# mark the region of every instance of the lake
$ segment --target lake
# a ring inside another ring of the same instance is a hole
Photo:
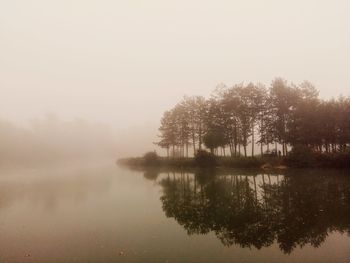
[[[1,169],[0,178],[0,262],[279,262],[350,262],[350,178],[345,171],[296,170],[283,173],[262,173],[258,171],[160,171],[156,170],[138,171],[116,166],[113,162],[101,162],[97,164],[54,165],[50,167]]]

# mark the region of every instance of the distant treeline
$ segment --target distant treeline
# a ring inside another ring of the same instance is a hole
[[[160,130],[160,141],[155,144],[166,149],[168,156],[184,157],[189,155],[189,151],[195,153],[205,147],[215,154],[236,156],[245,155],[255,156],[254,148],[255,144],[260,145],[260,155],[267,151],[286,156],[289,150],[298,145],[306,147],[312,151],[324,153],[345,152],[349,148],[350,138],[350,98],[341,96],[336,99],[324,100],[319,98],[319,91],[310,83],[306,81],[299,85],[291,84],[281,78],[277,78],[272,81],[271,85],[268,89],[262,84],[239,84],[229,87],[222,85],[216,88],[211,97],[207,99],[201,96],[184,97],[175,107],[165,112],[161,120]],[[247,149],[250,143],[251,148]]]
[[[33,120],[27,127],[21,127],[12,122],[0,119],[0,166],[5,165],[13,165],[17,166],[24,165],[41,164],[65,161],[75,161],[79,159],[90,159],[95,160],[99,158],[113,157],[115,151],[114,142],[114,138],[110,129],[107,125],[92,123],[81,119],[77,119],[72,121],[63,121],[54,115],[48,115],[46,118]]]

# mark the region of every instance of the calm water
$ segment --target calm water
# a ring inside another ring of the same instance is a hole
[[[217,172],[216,176],[210,171],[184,172],[134,171],[115,166],[112,162],[96,165],[69,165],[36,169],[2,169],[0,175],[0,262],[277,262],[350,262],[350,178],[345,172],[325,171],[300,171],[287,174],[264,174],[253,172]]]

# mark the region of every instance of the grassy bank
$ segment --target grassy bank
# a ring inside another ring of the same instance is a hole
[[[203,151],[195,157],[169,158],[161,157],[152,152],[146,154],[142,157],[126,158],[118,160],[118,164],[136,167],[159,167],[182,168],[195,168],[199,167],[218,168],[267,169],[284,169],[288,167],[293,168],[325,168],[350,169],[350,153],[315,153],[303,151],[299,151],[291,152],[287,157],[229,157],[215,156],[207,152]]]
[[[222,157],[215,157],[215,162],[200,163],[194,158],[174,158],[158,157],[156,160],[150,161],[143,157],[136,157],[132,158],[124,158],[118,160],[118,164],[135,167],[156,167],[187,168],[207,167],[218,168],[246,168],[244,169],[252,168],[268,168],[277,167],[281,166],[281,159],[277,158],[267,158],[245,157],[238,158]]]

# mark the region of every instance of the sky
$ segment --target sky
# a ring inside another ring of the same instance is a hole
[[[125,129],[158,125],[161,114],[175,104],[185,95],[209,95],[216,85],[223,83],[230,85],[244,81],[262,82],[268,86],[274,77],[282,77],[297,84],[308,79],[320,90],[321,97],[328,98],[341,94],[350,95],[350,1],[346,0],[295,0],[291,1],[275,0],[254,1],[250,0],[234,1],[178,0],[174,1],[158,0],[130,0],[126,1],[108,0],[30,0],[0,0],[0,117],[21,123],[53,112],[64,119],[80,118],[107,123],[118,129]]]

